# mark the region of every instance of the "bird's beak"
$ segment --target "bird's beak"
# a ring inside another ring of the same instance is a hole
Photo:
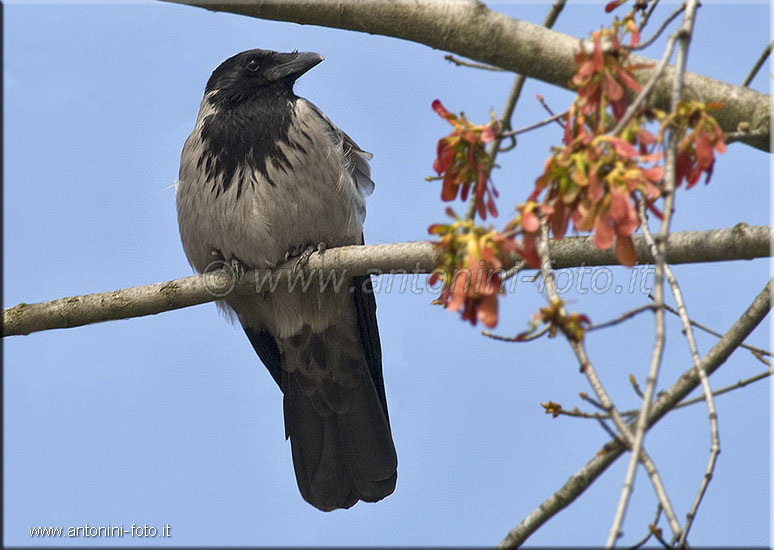
[[[276,81],[283,79],[290,78],[296,79],[325,59],[319,54],[312,52],[299,52],[294,54],[287,54],[287,61],[277,65],[267,71],[266,75],[269,80]]]

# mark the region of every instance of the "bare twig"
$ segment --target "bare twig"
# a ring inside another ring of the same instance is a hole
[[[770,367],[773,365],[772,361],[765,359],[763,356],[756,352],[751,352],[754,357],[762,363]]]
[[[504,138],[507,137],[512,137],[541,127],[549,124],[555,121],[557,121],[567,116],[568,112],[566,110],[565,112],[553,115],[541,121],[519,128],[519,129],[501,133],[500,136]]]
[[[611,439],[620,440],[620,436],[613,430],[608,425],[605,421],[605,419],[601,417],[597,417],[598,422],[600,426],[607,434]],[[610,418],[610,415],[607,415],[607,418]]]
[[[592,405],[600,410],[606,411],[606,408],[600,403],[592,398],[584,392],[579,393],[579,397]],[[610,418],[610,414],[606,412],[605,418]]]
[[[635,115],[654,89],[656,84],[661,78],[667,67],[675,46],[676,39],[676,35],[672,35],[668,41],[662,58],[650,78],[627,109],[622,117],[610,133],[617,136],[628,124],[634,115]]]
[[[774,374],[774,367],[748,378],[739,380],[735,383],[712,391],[713,398],[747,386],[758,381],[765,379]],[[571,410],[563,409],[558,413],[568,416],[580,418],[609,419],[610,415],[606,413],[591,413],[580,411],[577,407]],[[683,401],[674,406],[674,410],[706,401],[704,395],[698,397]],[[604,410],[601,404],[591,399],[586,393],[581,393],[579,396],[601,410]],[[625,417],[632,417],[639,414],[640,409],[622,410],[620,414]],[[634,383],[633,385],[636,393],[641,396],[642,392]],[[771,363],[767,366],[771,367]]]
[[[444,59],[449,61],[453,63],[458,66],[462,66],[467,67],[484,70],[494,71],[501,72],[507,72],[507,70],[502,68],[490,65],[467,61],[461,60],[450,54],[444,55]]]
[[[637,45],[629,48],[632,51],[645,49],[654,43],[667,27],[679,14],[683,12],[685,8],[685,4],[682,4],[679,8],[672,13],[668,18],[664,20],[656,32],[648,40]]]
[[[766,60],[769,56],[774,45],[774,40],[766,46],[756,62],[752,68],[750,72],[741,85],[743,87],[748,87]]]
[[[501,282],[504,282],[516,275],[528,265],[524,260],[520,260],[513,266],[506,271],[501,278]]]
[[[658,308],[660,306],[654,303],[652,304],[647,304],[633,309],[626,312],[620,316],[608,321],[590,326],[586,330],[587,332],[610,327],[621,323],[645,311],[652,311]]]
[[[527,342],[532,341],[538,339],[548,333],[551,327],[545,327],[534,334],[525,336],[520,338],[518,336],[510,337],[495,334],[485,330],[481,332],[482,335],[498,341],[509,342]]]
[[[659,504],[662,508],[672,531],[675,537],[681,532],[681,528],[662,480],[654,463],[643,447],[641,451],[640,460],[651,482]]]
[[[581,372],[585,374],[604,411],[609,414],[624,439],[628,441],[628,429],[604,387],[593,366],[582,343],[569,334],[567,339],[577,358],[581,368]],[[537,241],[538,255],[542,263],[541,272],[544,280],[547,297],[552,304],[561,304],[561,300],[556,290],[553,271],[550,260],[548,232],[548,228],[544,219],[541,220],[540,235]],[[566,317],[567,313],[563,305],[560,308],[560,315]]]
[[[559,410],[558,414],[571,417],[580,418],[602,420],[610,419],[609,415],[596,412],[589,412],[581,411],[576,407],[570,410],[564,409]]]
[[[774,375],[774,367],[748,378],[739,380],[735,383],[712,391],[713,398],[719,396],[737,389],[743,388],[751,384]],[[592,413],[580,411],[577,407],[571,410],[563,409],[558,413],[568,416],[580,418],[609,419],[610,415],[606,413],[600,413],[596,412]],[[673,407],[674,410],[706,401],[704,395],[698,397],[682,401]],[[605,410],[603,406],[584,393],[579,396],[601,410]],[[639,414],[640,409],[622,410],[620,414],[625,417],[632,417]],[[642,392],[633,384],[636,393],[641,396]],[[771,363],[767,366],[771,367]]]
[[[772,352],[744,343],[741,343],[740,347],[748,350],[756,356],[773,356]],[[694,320],[691,320],[691,325],[707,333],[717,337],[722,337],[722,334]],[[679,312],[665,303],[662,307],[667,311],[679,317]],[[649,294],[649,298],[653,299],[653,297]]]
[[[733,384],[713,391],[711,395],[717,396],[746,386],[757,381],[764,379],[774,374],[774,369],[768,370],[743,380],[740,380]],[[705,401],[706,399],[704,395],[702,396],[684,401],[681,402],[674,407],[674,409],[680,408]]]
[[[536,98],[545,111],[551,116],[549,117],[554,117],[558,116],[548,104],[543,96],[537,93]],[[558,126],[563,129],[564,125],[560,121],[558,118],[555,120]]]
[[[633,390],[638,397],[644,398],[644,394],[640,387],[638,382],[636,378],[633,374],[630,374],[628,378]]]
[[[664,548],[669,549],[671,548],[670,544],[664,539],[662,533],[658,530],[654,530],[653,532],[654,536]]]
[[[643,446],[644,439],[651,402],[654,392],[663,354],[665,335],[664,313],[662,308],[656,308],[655,312],[656,330],[656,336],[651,358],[651,362],[646,381],[646,386],[642,396],[642,405],[636,421],[632,450],[617,507],[606,543],[607,548],[613,547],[621,534],[621,527],[625,516],[634,482],[640,452]],[[657,303],[663,303],[663,262],[657,262],[656,267],[654,286],[654,291]],[[658,257],[658,251],[654,250],[653,255]]]
[[[652,537],[654,532],[657,527],[662,511],[660,504],[657,507],[655,516],[653,521],[648,527],[648,533],[637,543],[633,546],[628,549],[630,550],[636,550],[640,548],[646,544],[648,540]]]
[[[649,21],[652,14],[658,5],[661,0],[651,0],[650,4],[649,4],[648,8],[644,14],[639,27],[640,31],[644,30],[644,29]]]

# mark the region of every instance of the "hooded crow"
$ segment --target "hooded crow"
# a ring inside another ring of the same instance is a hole
[[[208,80],[195,126],[182,151],[177,194],[178,221],[184,252],[196,272],[205,272],[215,261],[241,269],[272,268],[301,251],[324,246],[363,245],[364,199],[373,189],[368,161],[371,157],[314,105],[293,92],[295,80],[324,59],[311,52],[280,53],[256,49],[239,53],[220,64]],[[286,283],[226,297],[224,307],[235,315],[256,351],[283,393],[285,432],[290,441],[295,474],[302,498],[322,511],[351,507],[359,500],[375,503],[394,491],[397,475],[397,458],[390,429],[382,374],[381,351],[370,277],[348,277],[343,285],[294,286],[289,275]]]

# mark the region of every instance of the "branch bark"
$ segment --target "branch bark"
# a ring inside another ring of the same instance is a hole
[[[424,44],[434,48],[452,52],[483,63],[500,67],[552,84],[566,88],[575,68],[573,58],[578,46],[578,38],[515,19],[491,10],[478,0],[450,0],[446,1],[396,0],[389,2],[358,2],[350,0],[329,0],[318,2],[263,0],[231,0],[224,2],[205,0],[162,0],[169,2],[201,7],[213,11],[234,13],[259,18],[330,27],[395,37]],[[712,112],[725,132],[735,132],[742,122],[749,124],[750,135],[741,137],[740,141],[765,151],[770,151],[770,96],[697,74],[685,73],[686,98],[723,103],[723,108]],[[668,110],[674,68],[669,66],[654,88],[651,100],[655,106]],[[639,82],[647,82],[654,69],[644,69],[638,72]],[[633,63],[656,63],[652,60],[632,55]]]
[[[222,269],[203,274],[145,286],[140,286],[103,293],[69,297],[35,304],[21,303],[3,311],[2,336],[24,335],[43,330],[74,327],[100,322],[145,316],[223,299],[231,291],[254,292],[257,282],[266,280],[267,275],[293,277],[294,259],[271,272],[267,270],[247,271],[238,281],[232,272]],[[429,241],[403,243],[340,247],[313,254],[300,273],[306,277],[333,272],[350,276],[392,273],[426,273],[435,268],[435,253]],[[730,229],[672,233],[669,238],[669,261],[674,264],[725,261],[768,257],[772,228],[768,226],[751,226],[740,223]],[[551,244],[553,268],[617,265],[614,249],[600,250],[594,246],[593,237],[567,237]],[[642,236],[636,235],[634,240],[641,265],[654,261]]]

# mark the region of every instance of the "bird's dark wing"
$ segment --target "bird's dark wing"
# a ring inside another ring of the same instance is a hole
[[[282,387],[281,355],[275,339],[269,332],[263,331],[257,331],[243,324],[243,328],[253,347],[261,360],[267,368],[278,386]]]
[[[357,315],[360,338],[369,370],[386,418],[389,419],[387,408],[382,366],[382,360],[380,340],[376,314],[376,303],[370,274],[353,278],[352,283],[354,287],[354,299]]]

